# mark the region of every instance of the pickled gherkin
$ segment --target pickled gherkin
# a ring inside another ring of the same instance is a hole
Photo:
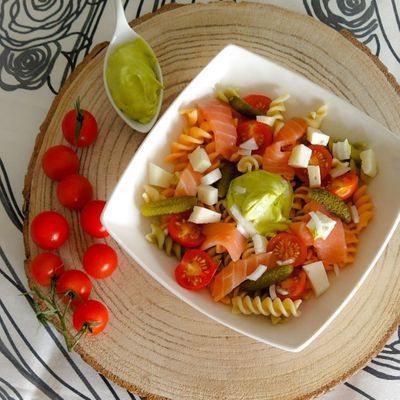
[[[328,191],[324,189],[311,189],[309,192],[309,197],[319,203],[323,206],[329,211],[336,215],[341,219],[347,223],[351,222],[351,214],[349,208],[346,203],[337,196]]]
[[[190,210],[196,205],[197,201],[196,196],[183,196],[181,197],[176,197],[168,198],[148,203],[144,203],[141,207],[141,212],[143,216],[148,217],[158,216],[163,215],[180,213],[185,211]]]
[[[292,274],[293,270],[293,265],[284,265],[265,271],[263,275],[255,281],[247,280],[243,282],[240,286],[241,290],[246,291],[256,291],[265,289],[274,284],[276,284],[286,279]]]
[[[222,175],[221,179],[217,182],[218,196],[220,198],[225,198],[231,181],[234,177],[236,171],[235,164],[231,162],[226,162],[221,168],[221,175]]]
[[[229,103],[231,106],[233,108],[238,112],[243,115],[249,118],[257,118],[255,117],[259,115],[263,115],[265,114],[261,111],[255,108],[249,104],[241,98],[237,96],[232,96],[234,97],[229,98]]]

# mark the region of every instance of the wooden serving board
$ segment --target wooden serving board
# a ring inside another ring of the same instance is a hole
[[[110,322],[105,332],[97,337],[85,338],[76,349],[83,359],[104,375],[133,392],[145,395],[152,399],[308,399],[324,393],[363,367],[383,346],[399,322],[400,290],[400,276],[398,270],[400,235],[398,230],[374,270],[346,308],[320,337],[301,353],[289,353],[261,344],[221,326],[180,301],[157,283],[122,251],[112,239],[105,240],[119,252],[120,264],[118,271],[109,279],[94,282],[94,296],[104,302],[110,310]],[[134,22],[136,28],[153,47],[161,63],[166,86],[163,110],[220,49],[229,43],[235,43],[267,57],[303,75],[349,101],[393,131],[400,131],[399,88],[383,66],[362,46],[309,17],[302,16],[276,7],[247,3],[212,3],[214,4],[166,8],[150,17]],[[27,215],[25,224],[26,270],[29,279],[29,260],[40,251],[31,241],[28,234],[28,224],[39,211],[53,209],[65,215],[71,225],[72,234],[69,241],[58,251],[67,266],[80,268],[82,254],[92,240],[81,231],[77,212],[70,212],[59,205],[55,195],[56,187],[41,171],[40,160],[46,148],[63,142],[60,126],[63,115],[71,108],[79,94],[82,104],[96,116],[101,132],[94,146],[78,152],[81,162],[81,173],[89,178],[99,199],[107,198],[144,136],[134,132],[123,123],[107,101],[102,82],[102,66],[106,44],[97,45],[72,75],[54,101],[40,130],[26,179],[25,192]]]

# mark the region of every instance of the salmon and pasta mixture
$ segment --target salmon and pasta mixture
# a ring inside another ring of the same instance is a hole
[[[330,288],[330,283],[341,270],[355,261],[360,234],[372,218],[374,213],[372,200],[368,192],[368,183],[377,175],[377,163],[374,151],[365,143],[352,143],[341,133],[341,139],[335,138],[323,129],[323,121],[329,110],[326,105],[321,105],[307,115],[288,118],[284,115],[290,103],[289,94],[272,99],[262,92],[243,96],[233,88],[216,94],[215,98],[199,100],[194,107],[180,110],[185,126],[171,146],[171,150],[161,167],[156,161],[148,164],[148,180],[143,189],[142,215],[151,219],[151,230],[145,238],[168,255],[178,259],[174,274],[177,284],[188,290],[196,291],[207,288],[213,301],[229,305],[234,313],[249,315],[254,314],[266,317],[273,323],[281,323],[292,317],[300,317],[302,301],[323,295]]]

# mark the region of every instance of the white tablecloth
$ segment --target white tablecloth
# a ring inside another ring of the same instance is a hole
[[[39,126],[44,119],[53,97],[71,70],[96,43],[110,39],[114,24],[113,1],[99,0],[0,0],[0,238],[0,399],[134,399],[134,395],[110,382],[87,365],[74,353],[68,354],[58,333],[53,329],[39,326],[28,298],[20,295],[27,286],[23,268],[24,254],[21,230],[23,216],[21,212],[23,180]],[[400,37],[399,0],[266,0],[262,2],[283,6],[304,14],[309,14],[336,29],[346,28],[370,48],[399,80],[400,76]],[[322,397],[326,400],[361,399],[394,400],[400,398],[400,330],[389,341],[384,350],[361,371],[331,392]],[[174,1],[144,0],[125,0],[127,16],[131,19]],[[188,0],[180,3],[196,2]]]

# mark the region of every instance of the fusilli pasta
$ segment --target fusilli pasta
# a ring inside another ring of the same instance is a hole
[[[244,173],[254,171],[259,169],[262,165],[263,160],[261,156],[259,155],[252,155],[250,156],[243,156],[239,161],[237,164],[237,170],[242,173]]]
[[[367,192],[367,186],[362,184],[356,191],[353,195],[353,202],[357,209],[359,216],[359,221],[356,228],[358,233],[362,231],[368,224],[373,217],[374,216],[373,205],[371,197]]]
[[[145,236],[146,240],[158,246],[159,249],[164,251],[169,256],[175,256],[179,260],[181,259],[182,249],[180,245],[174,242],[170,236],[159,226],[155,224],[151,224],[151,232]]]
[[[295,189],[293,193],[293,203],[290,216],[293,222],[300,221],[302,220],[304,216],[304,212],[303,210],[309,199],[308,195],[309,189],[307,186],[302,185]]]
[[[282,300],[278,297],[273,300],[269,297],[262,298],[259,296],[251,297],[244,292],[233,297],[231,301],[232,303],[232,312],[236,314],[242,314],[249,315],[251,314],[269,316],[278,318],[281,317],[287,318],[291,316],[298,317],[300,316],[299,308],[302,302],[300,299],[294,301],[289,298]]]
[[[284,118],[282,113],[286,111],[286,109],[285,102],[290,98],[290,94],[285,94],[273,100],[270,104],[269,108],[267,112],[267,116],[272,117],[275,119],[273,127],[275,135],[282,128],[284,124],[283,121]]]
[[[327,104],[326,106],[325,104],[321,106],[315,111],[310,112],[305,119],[310,127],[316,128],[320,128],[321,125],[323,120],[327,114]]]

